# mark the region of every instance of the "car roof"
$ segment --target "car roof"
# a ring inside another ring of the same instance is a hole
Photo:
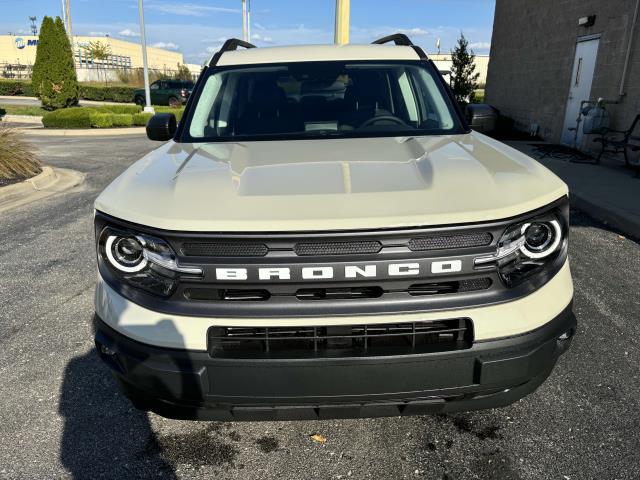
[[[412,46],[379,45],[375,44],[362,45],[350,44],[348,45],[307,45],[241,49],[226,52],[222,54],[217,63],[218,66],[300,62],[310,61],[375,60],[417,60],[421,58]]]

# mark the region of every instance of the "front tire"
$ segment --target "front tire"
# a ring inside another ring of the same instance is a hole
[[[145,100],[142,96],[136,96],[134,100],[135,104],[136,104],[140,106],[145,106],[146,101]]]
[[[168,101],[169,106],[173,108],[178,108],[181,106],[181,102],[175,97],[170,97]]]

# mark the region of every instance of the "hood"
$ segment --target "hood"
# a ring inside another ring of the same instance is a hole
[[[168,142],[133,165],[104,190],[95,203],[97,210],[124,220],[168,230],[259,232],[349,230],[456,224],[503,219],[530,211],[550,203],[567,194],[567,186],[538,162],[507,146],[478,133],[448,136],[329,139],[232,143],[184,144]]]

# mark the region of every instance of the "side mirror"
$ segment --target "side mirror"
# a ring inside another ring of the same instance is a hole
[[[148,138],[155,141],[167,141],[173,138],[177,129],[177,123],[175,115],[171,113],[160,113],[154,115],[147,124],[146,131]]]
[[[490,133],[495,131],[497,126],[498,114],[497,110],[488,104],[470,104],[465,107],[466,119],[471,129],[483,133]]]

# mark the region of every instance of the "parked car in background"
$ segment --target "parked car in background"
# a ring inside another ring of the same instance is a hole
[[[194,87],[193,81],[175,80],[158,80],[150,85],[151,103],[154,105],[168,105],[173,107],[177,107],[185,104]],[[145,105],[145,89],[140,89],[135,91],[134,96],[134,102],[139,105]]]

